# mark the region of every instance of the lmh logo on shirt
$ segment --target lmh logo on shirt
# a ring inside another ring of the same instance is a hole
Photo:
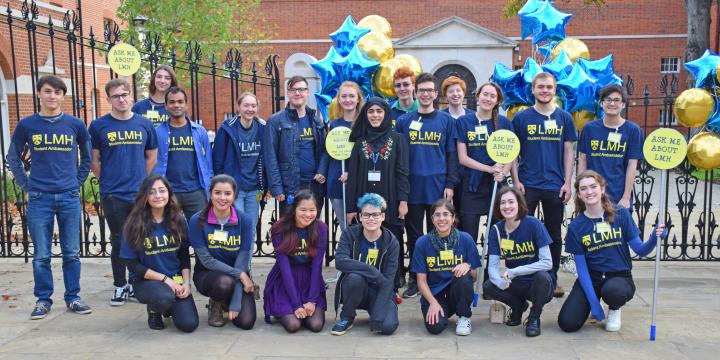
[[[439,256],[430,256],[426,257],[426,261],[427,265],[429,271],[433,272],[438,271],[446,271],[451,270],[457,265],[463,263],[463,254],[459,255],[455,255],[451,258],[443,259]]]
[[[161,237],[157,236],[151,237],[146,237],[144,241],[145,251],[145,255],[154,255],[160,253],[175,251],[179,248],[177,242],[172,235],[170,236],[164,235]]]
[[[623,142],[618,142],[599,140],[591,140],[591,149],[594,151],[618,152],[624,153],[627,147],[627,141]]]
[[[129,130],[123,131],[113,131],[107,133],[107,137],[109,141],[109,146],[122,145],[133,145],[142,144],[143,138],[143,131],[135,130],[137,131]]]
[[[306,127],[308,128],[303,128],[303,132],[300,137],[300,140],[303,141],[312,141],[314,140],[313,131],[312,127]]]
[[[74,136],[67,134],[54,134],[33,134],[31,138],[33,143],[35,146],[34,150],[42,151],[43,150],[70,151],[74,141]]]
[[[585,235],[582,238],[582,242],[585,247],[587,251],[595,251],[604,248],[612,246],[616,246],[621,244],[620,240],[623,236],[621,228],[612,228],[608,231],[602,232],[595,232],[591,234]]]
[[[537,129],[537,125],[531,125],[533,124],[527,126],[529,127],[527,128],[528,132],[530,135],[534,135],[535,134]]]
[[[33,142],[36,146],[41,144],[42,140],[42,135],[40,134],[34,134],[36,135],[32,135],[32,138]]]

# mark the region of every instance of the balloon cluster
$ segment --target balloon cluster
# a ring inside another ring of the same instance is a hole
[[[688,127],[702,127],[704,128],[689,140],[687,157],[691,164],[700,169],[709,170],[720,167],[720,116],[720,56],[708,50],[701,57],[684,64],[685,68],[695,77],[695,87],[685,90],[675,99],[673,111],[679,124]]]
[[[352,16],[348,16],[340,27],[336,31],[329,35],[334,44],[329,50],[324,58],[310,64],[317,74],[321,81],[321,91],[314,94],[319,108],[326,122],[342,114],[327,113],[335,106],[331,106],[340,85],[345,81],[353,81],[358,84],[366,97],[377,95],[391,98],[396,97],[393,86],[393,75],[398,68],[405,66],[409,68],[417,75],[422,72],[422,66],[416,58],[410,55],[396,55],[391,39],[392,29],[389,22],[380,15],[368,15],[357,23],[353,20]]]
[[[599,60],[590,60],[589,48],[579,39],[566,37],[565,26],[573,15],[557,10],[551,1],[539,0],[529,0],[518,12],[520,18],[522,39],[532,35],[533,56],[526,59],[523,69],[512,70],[499,62],[495,64],[493,79],[502,89],[505,96],[503,107],[507,110],[509,119],[518,112],[534,103],[531,84],[533,78],[540,72],[552,73],[557,79],[557,102],[566,110],[572,113],[577,130],[581,130],[585,123],[595,118],[598,108],[597,96],[600,89],[609,84],[622,84],[622,79],[614,73],[613,58],[612,53]]]

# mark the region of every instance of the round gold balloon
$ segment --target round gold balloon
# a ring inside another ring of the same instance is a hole
[[[422,66],[419,60],[415,57],[411,55],[406,54],[397,55],[394,59],[399,60],[402,64],[410,69],[414,73],[416,77],[422,72]]]
[[[389,38],[391,38],[392,32],[391,26],[387,19],[381,16],[377,15],[369,15],[361,19],[357,24],[357,26],[371,29],[372,31],[376,31],[384,34]]]
[[[713,111],[715,106],[713,96],[706,90],[698,88],[692,88],[684,91],[675,99],[673,111],[675,116],[680,124],[687,127],[698,127],[704,125]]]
[[[373,87],[375,92],[385,97],[393,98],[397,96],[394,90],[394,83],[393,74],[404,64],[399,60],[395,58],[382,62],[374,74],[373,83]]]
[[[577,111],[572,113],[573,121],[575,127],[577,131],[582,131],[585,124],[595,119],[595,115],[593,112],[586,110]]]
[[[357,45],[367,56],[380,62],[383,62],[394,57],[394,50],[392,42],[387,36],[382,33],[374,31],[372,31],[361,37],[357,44]]]
[[[506,117],[510,120],[512,120],[516,114],[530,107],[526,105],[512,105],[514,106],[510,106],[507,110]]]
[[[708,170],[714,169],[720,167],[720,137],[712,132],[702,131],[692,138],[689,143],[688,146],[687,156],[690,163],[699,169]]]
[[[568,37],[558,43],[553,49],[551,55],[551,60],[554,60],[557,55],[563,50],[565,51],[572,63],[576,63],[580,58],[590,59],[590,55],[588,47],[581,40],[573,38]]]

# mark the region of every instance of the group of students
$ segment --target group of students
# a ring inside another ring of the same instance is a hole
[[[485,297],[503,302],[512,310],[506,325],[517,326],[531,301],[525,335],[539,336],[542,305],[565,294],[556,281],[562,247],[561,230],[565,207],[575,189],[576,218],[569,224],[565,250],[575,257],[579,277],[560,312],[558,323],[564,331],[577,331],[591,314],[598,321],[606,318],[600,299],[609,306],[605,329],[616,332],[620,327],[620,309],[634,294],[629,247],[643,257],[665,233],[661,224],[644,244],[631,217],[632,185],[642,142],[641,128],[621,116],[627,96],[623,88],[611,84],[599,93],[605,116],[587,124],[580,135],[578,172],[573,186],[575,128],[570,115],[555,105],[555,77],[541,72],[531,82],[535,105],[517,114],[512,122],[498,113],[504,95],[496,84],[485,83],[476,90],[477,112],[464,108],[465,82],[452,75],[439,86],[450,105],[444,110],[434,109],[439,84],[431,73],[417,75],[403,66],[393,76],[398,100],[390,104],[378,96],[367,99],[355,82],[341,83],[333,111],[343,117],[331,120],[328,128],[349,127],[354,145],[345,170],[325,152],[326,125],[317,112],[308,106],[308,80],[296,75],[287,82],[287,107],[264,121],[258,118],[258,98],[247,92],[237,97],[238,115],[223,122],[211,147],[205,128],[187,118],[187,97],[171,68],[160,64],[151,75],[150,97],[132,106],[130,85],[123,79],[110,80],[104,88],[112,111],[85,127],[81,120],[62,112],[61,104],[67,90],[62,79],[46,75],[36,82],[41,111],[18,122],[7,157],[17,183],[28,193],[28,224],[34,246],[33,269],[37,301],[30,318],[41,319],[51,310],[53,286],[49,262],[54,217],[58,217],[67,308],[82,315],[93,311],[79,296],[79,189],[91,169],[99,179],[104,216],[110,226],[114,287],[110,305],[121,305],[131,297],[147,305],[149,328],[164,329],[163,317],[171,317],[177,329],[189,332],[198,327],[198,315],[190,288],[190,245],[197,256],[192,281],[201,294],[209,297],[208,323],[222,327],[228,319],[243,330],[252,328],[256,319],[255,301],[260,289],[252,280],[252,255],[260,202],[268,191],[279,203],[279,218],[270,229],[276,260],[264,286],[265,321],[277,319],[289,333],[304,327],[317,332],[323,328],[327,306],[321,268],[328,243],[327,226],[317,219],[327,195],[343,232],[334,257],[339,276],[334,304],[339,317],[331,332],[340,336],[352,327],[357,309],[369,310],[371,331],[391,335],[398,326],[399,288],[405,298],[421,295],[421,309],[427,330],[435,335],[443,331],[452,315],[458,315],[456,334],[469,335],[473,286],[483,265],[476,244],[481,216],[494,212],[489,238],[488,276],[482,286]],[[486,154],[487,137],[499,128],[514,131],[522,144],[519,159],[511,164],[497,164]],[[492,183],[499,183],[494,209],[490,209]],[[541,202],[543,206],[544,223],[531,216]],[[29,176],[26,171],[27,148],[32,162]],[[500,259],[504,257],[506,271],[501,274]]]

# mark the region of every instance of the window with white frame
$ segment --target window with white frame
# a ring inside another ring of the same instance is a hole
[[[679,73],[679,70],[680,58],[676,57],[664,57],[662,58],[661,59],[661,73]]]

